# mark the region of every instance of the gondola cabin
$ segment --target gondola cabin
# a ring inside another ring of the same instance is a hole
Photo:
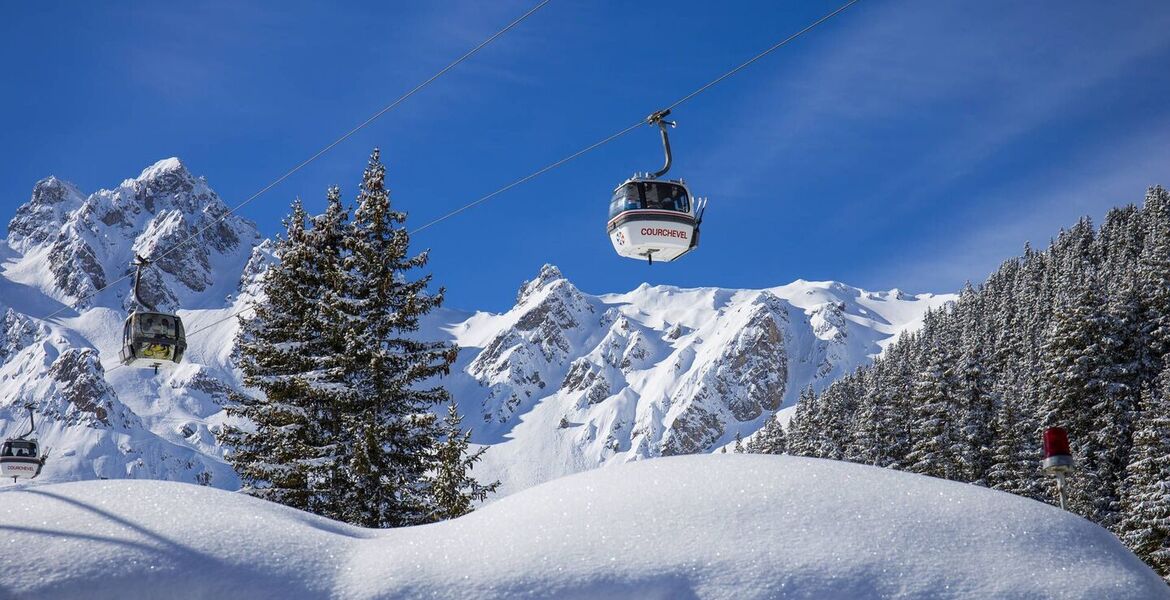
[[[185,333],[181,319],[177,315],[165,313],[136,311],[127,318],[124,326],[123,347],[121,353],[121,362],[128,366],[157,368],[164,365],[180,363],[186,348]]]
[[[40,474],[44,461],[40,456],[38,444],[35,440],[15,439],[7,439],[0,450],[0,476],[16,478],[33,478]]]
[[[617,186],[611,199],[607,229],[613,247],[619,255],[640,260],[670,262],[698,246],[698,215],[702,212],[702,201],[693,198],[685,184],[680,180],[671,181],[642,177],[634,177]]]

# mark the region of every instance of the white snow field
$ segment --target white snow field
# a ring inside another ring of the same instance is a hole
[[[1103,600],[1170,598],[1170,588],[1104,529],[1052,506],[973,486],[852,464],[784,456],[704,455],[645,460],[562,478],[507,497],[463,518],[441,524],[392,530],[368,530],[349,526],[235,493],[184,483],[138,480],[86,481],[0,491],[0,597],[116,599],[199,598],[636,598],[640,599],[753,598],[1077,598]]]

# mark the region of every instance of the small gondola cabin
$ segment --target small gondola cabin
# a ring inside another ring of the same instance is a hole
[[[180,363],[187,346],[182,321],[177,315],[166,313],[136,311],[127,318],[124,325],[123,346],[121,353],[122,363],[129,366],[151,367],[156,368],[163,365]]]
[[[16,478],[33,478],[39,474],[43,465],[43,461],[39,454],[38,444],[35,440],[15,439],[7,439],[0,450],[0,476]]]

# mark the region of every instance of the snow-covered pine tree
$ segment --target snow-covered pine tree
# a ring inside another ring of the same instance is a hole
[[[1147,386],[1141,393],[1141,414],[1135,434],[1131,461],[1126,470],[1120,505],[1122,517],[1115,529],[1121,540],[1170,583],[1170,401],[1170,368],[1162,376],[1159,388],[1156,393]]]
[[[443,292],[429,293],[430,274],[411,279],[413,273],[427,264],[426,251],[411,257],[404,213],[392,209],[379,152],[375,149],[365,170],[349,237],[345,287],[349,297],[338,299],[338,310],[347,317],[348,343],[345,361],[347,381],[354,393],[343,424],[354,444],[352,459],[346,467],[346,477],[351,484],[343,500],[348,522],[371,527],[394,527],[427,522],[435,513],[430,474],[437,464],[436,451],[442,434],[431,407],[450,401],[448,392],[438,384],[425,387],[427,381],[447,374],[456,356],[456,348],[447,342],[419,340],[416,334],[420,317],[442,304]]]
[[[741,433],[737,431],[734,444],[733,451],[736,453],[744,453],[745,450]]]
[[[817,403],[818,399],[812,387],[808,386],[801,391],[794,413],[789,425],[788,436],[788,449],[790,454],[797,456],[817,457],[816,450],[819,425],[817,420],[821,411]]]
[[[816,443],[813,450],[814,456],[836,460],[844,460],[849,449],[855,425],[855,413],[861,386],[860,375],[856,371],[838,380],[836,385],[821,393],[818,400],[819,414],[817,421]]]
[[[955,344],[939,335],[928,350],[928,362],[915,378],[912,396],[914,423],[914,438],[910,452],[906,459],[910,471],[935,477],[958,480],[962,473],[960,459],[962,438],[958,424],[963,422],[958,395],[959,390],[956,375],[957,358],[954,352]]]
[[[1042,500],[1044,475],[1039,470],[1040,455],[1037,445],[1033,440],[1035,429],[1033,421],[1020,407],[1025,403],[1014,395],[1008,395],[1002,399],[1001,405],[995,417],[992,461],[986,480],[988,485],[994,489]]]
[[[319,272],[318,297],[314,311],[307,314],[313,319],[304,334],[309,343],[302,348],[302,354],[310,360],[315,369],[306,377],[309,383],[307,405],[320,445],[318,458],[314,462],[314,486],[318,491],[314,496],[316,505],[310,509],[317,514],[343,520],[342,499],[349,489],[349,484],[341,467],[346,462],[353,447],[346,438],[343,428],[344,413],[354,395],[348,383],[345,358],[349,327],[344,315],[337,310],[338,298],[344,295],[345,276],[344,265],[348,212],[342,203],[340,189],[334,185],[327,190],[325,212],[311,218],[312,227],[306,240],[319,252],[315,258]]]
[[[885,467],[890,461],[887,450],[891,444],[893,433],[890,429],[892,422],[889,414],[892,399],[884,385],[886,372],[891,366],[888,360],[878,358],[872,368],[865,371],[853,426],[850,431],[851,435],[845,457],[848,461]]]
[[[1144,214],[1145,220],[1144,243],[1137,260],[1136,279],[1139,283],[1139,295],[1141,303],[1140,327],[1141,353],[1139,357],[1139,380],[1151,382],[1164,367],[1163,357],[1170,353],[1170,192],[1158,185],[1146,193]]]
[[[960,305],[955,308],[961,327],[960,350],[957,366],[957,379],[959,404],[956,416],[962,417],[959,459],[961,480],[986,485],[992,459],[993,429],[996,402],[987,368],[988,359],[985,347],[986,336],[982,330],[984,322],[984,303],[969,283],[962,292]]]
[[[472,453],[468,453],[471,431],[462,431],[461,424],[462,418],[455,403],[450,402],[443,424],[443,438],[436,452],[437,464],[432,477],[431,489],[434,511],[430,517],[434,520],[444,520],[459,517],[472,511],[473,502],[482,501],[500,485],[499,481],[485,485],[478,482],[469,472],[481,458],[487,447],[482,447]]]
[[[787,445],[784,429],[773,412],[763,426],[748,443],[745,448],[746,453],[779,455],[787,453]]]
[[[873,415],[873,421],[859,420],[859,434],[869,438],[871,444],[866,463],[877,466],[904,469],[908,467],[907,457],[911,450],[913,438],[913,414],[911,408],[912,384],[912,373],[915,368],[916,349],[921,340],[918,332],[904,336],[887,350],[883,356],[880,368],[874,368],[873,394],[883,407]],[[868,428],[870,433],[861,433]]]
[[[314,378],[320,367],[319,357],[329,352],[321,346],[318,300],[327,284],[329,266],[335,264],[339,247],[320,244],[319,236],[306,228],[307,215],[298,199],[285,223],[287,235],[277,240],[275,253],[281,261],[268,270],[262,282],[262,296],[255,302],[253,317],[241,319],[237,338],[238,364],[246,387],[259,391],[259,395],[233,394],[234,405],[227,407],[228,414],[250,420],[252,427],[226,427],[220,438],[231,450],[227,458],[243,480],[245,493],[304,510],[319,512],[328,503],[326,484],[330,441],[320,425],[323,402]]]

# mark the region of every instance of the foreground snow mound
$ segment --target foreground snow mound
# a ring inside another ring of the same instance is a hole
[[[464,518],[436,525],[383,531],[351,527],[241,495],[194,485],[153,481],[91,481],[0,492],[0,597],[71,598],[445,598],[1034,598],[1137,599],[1170,598],[1170,589],[1106,530],[1051,506],[973,486],[845,463],[775,456],[709,455],[648,460],[560,479],[508,497]]]

